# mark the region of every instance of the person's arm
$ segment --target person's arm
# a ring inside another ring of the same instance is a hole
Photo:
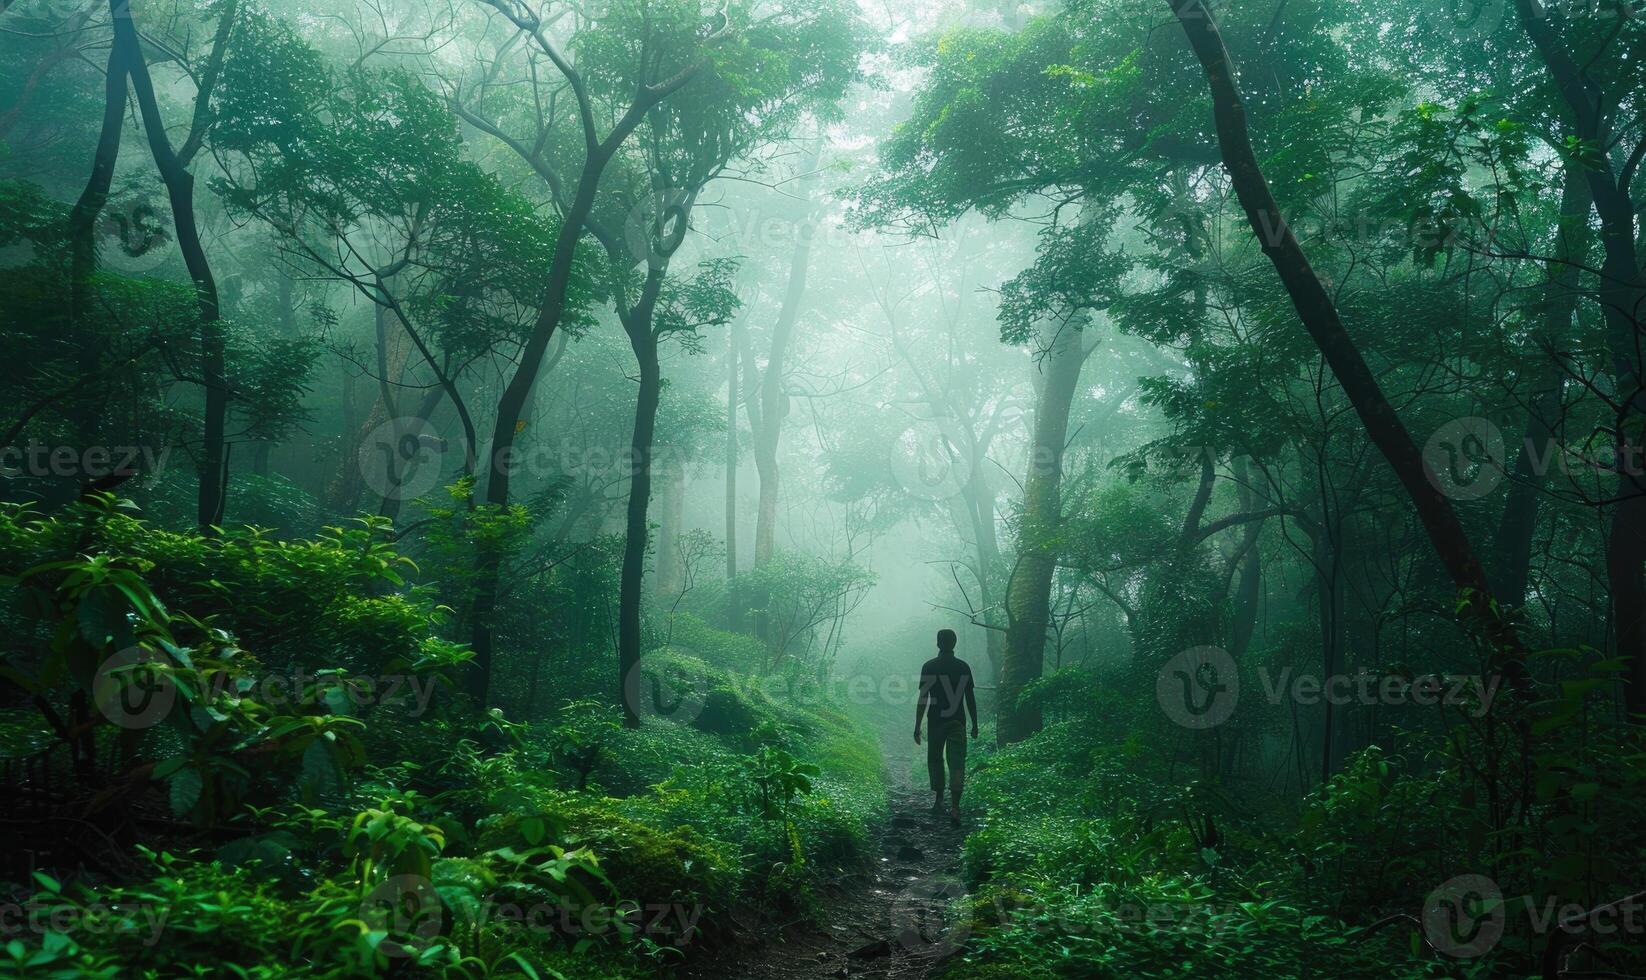
[[[975,695],[975,683],[969,667],[967,669],[965,688],[965,702],[971,718],[971,738],[976,739],[979,734],[978,710]]]
[[[914,734],[914,741],[918,746],[921,742],[921,725],[931,698],[932,685],[937,680],[934,674],[923,671],[921,675],[917,703]]]

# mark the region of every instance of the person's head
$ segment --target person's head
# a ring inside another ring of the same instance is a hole
[[[957,634],[951,629],[939,629],[936,637],[938,650],[943,654],[952,654],[957,644]]]

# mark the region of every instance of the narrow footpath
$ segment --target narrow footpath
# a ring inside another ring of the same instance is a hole
[[[694,980],[767,980],[771,978],[891,978],[909,980],[927,977],[965,941],[964,929],[951,927],[945,916],[951,900],[964,897],[961,849],[969,822],[953,828],[946,812],[940,815],[930,813],[931,798],[926,789],[895,778],[888,790],[889,818],[876,832],[878,859],[865,871],[844,875],[823,893],[824,912],[814,920],[794,924],[776,935],[752,936],[692,965],[683,975]]]

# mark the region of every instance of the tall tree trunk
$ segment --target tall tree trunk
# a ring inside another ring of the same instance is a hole
[[[655,591],[658,596],[674,596],[679,594],[683,586],[680,546],[680,537],[684,528],[684,509],[686,478],[686,469],[678,453],[667,446],[654,462],[662,483],[662,496],[655,564]]]
[[[128,100],[128,69],[122,46],[112,46],[106,68],[104,112],[90,176],[68,219],[70,243],[69,328],[77,349],[77,364],[82,377],[94,376],[100,368],[102,344],[89,315],[92,278],[96,269],[96,227],[108,197],[118,156]],[[89,398],[76,416],[77,435],[87,446],[96,441],[99,414]]]
[[[203,248],[194,210],[194,178],[188,167],[202,144],[209,121],[209,104],[237,13],[236,0],[230,0],[219,13],[219,22],[210,56],[199,83],[190,133],[182,147],[174,151],[162,118],[127,0],[110,0],[115,46],[122,49],[152,155],[168,194],[177,240],[197,295],[200,322],[201,382],[204,389],[204,411],[197,505],[197,522],[204,530],[222,522],[227,490],[226,420],[229,397],[225,357],[225,342],[217,286]]]
[[[565,211],[536,320],[521,353],[520,363],[499,397],[490,452],[485,462],[485,503],[499,507],[507,505],[513,465],[513,443],[531,391],[548,348],[561,321],[574,268],[575,253],[591,211],[602,174],[614,151],[640,121],[640,115],[630,112],[602,145],[590,147],[572,202]],[[488,695],[494,652],[492,630],[503,555],[488,547],[477,554],[476,590],[469,619],[470,643],[474,653],[466,687],[477,702],[484,704]]]
[[[1246,524],[1237,558],[1238,568],[1233,597],[1228,653],[1238,662],[1243,658],[1254,633],[1259,605],[1261,601],[1262,563],[1258,542],[1264,521],[1254,520]],[[1255,508],[1255,497],[1248,483],[1248,470],[1245,457],[1237,457],[1232,461],[1240,506],[1242,513],[1251,513]]]
[[[499,508],[507,505],[513,466],[513,444],[550,343],[561,322],[574,269],[576,248],[585,231],[604,170],[617,151],[644,119],[648,111],[692,78],[696,69],[689,69],[658,85],[644,86],[603,140],[597,140],[585,82],[571,66],[550,52],[578,100],[585,140],[585,157],[574,195],[564,210],[538,314],[521,352],[520,363],[499,397],[489,456],[485,462],[485,503]],[[504,555],[490,547],[477,553],[476,586],[469,619],[470,643],[474,653],[466,685],[471,696],[483,706],[488,698],[494,653],[492,627]]]
[[[1215,462],[1211,451],[1202,446],[1199,452],[1199,474],[1195,492],[1187,509],[1174,551],[1175,561],[1184,562],[1192,553],[1195,547],[1202,539],[1200,532],[1203,519],[1215,486],[1216,472]]]
[[[726,576],[728,585],[736,578],[738,570],[737,547],[737,492],[738,442],[737,408],[739,401],[739,354],[738,327],[735,322],[728,330],[728,383],[725,458],[725,526]]]
[[[619,611],[619,691],[622,697],[625,727],[639,727],[638,698],[645,695],[636,669],[641,657],[641,608],[646,551],[649,537],[648,514],[652,476],[652,456],[661,390],[661,378],[657,338],[652,328],[653,310],[666,271],[662,266],[650,269],[635,307],[620,315],[638,363],[639,383],[631,441],[632,467],[626,518],[626,536],[620,578]]]
[[[1207,76],[1222,159],[1249,223],[1283,283],[1304,326],[1327,361],[1366,430],[1408,494],[1434,548],[1455,586],[1470,598],[1467,609],[1491,643],[1506,654],[1503,667],[1513,687],[1526,694],[1530,680],[1524,665],[1524,647],[1512,627],[1490,612],[1483,600],[1491,591],[1482,566],[1449,501],[1432,480],[1420,452],[1343,325],[1334,304],[1280,212],[1253,151],[1231,61],[1211,13],[1202,0],[1168,0]]]
[[[1050,594],[1058,558],[1061,517],[1061,476],[1070,410],[1085,356],[1081,330],[1073,321],[1058,328],[1040,368],[1045,372],[1037,399],[1016,562],[1007,590],[1007,637],[999,684],[997,739],[1003,744],[1019,741],[1039,731],[1043,723],[1038,707],[1017,704],[1024,688],[1041,676],[1050,611]]]
[[[758,412],[751,411],[753,450],[759,484],[757,501],[753,564],[758,567],[769,561],[774,551],[780,476],[777,459],[782,427],[789,410],[783,387],[788,352],[804,299],[815,232],[814,209],[809,202],[803,205],[794,225],[796,237],[783,301],[773,331],[767,366],[760,378]],[[802,179],[815,168],[823,148],[819,137],[800,164]],[[747,369],[752,375],[754,362],[751,358]]]
[[[1318,621],[1322,654],[1322,677],[1328,682],[1343,672],[1344,624],[1343,620],[1344,592],[1340,550],[1334,540],[1335,534],[1340,532],[1332,515],[1322,512],[1319,529],[1312,543],[1312,562],[1314,566]],[[1321,781],[1324,785],[1336,770],[1338,758],[1342,751],[1337,742],[1341,722],[1332,697],[1323,697],[1321,741]]]
[[[537,317],[521,353],[520,362],[498,399],[493,436],[486,465],[485,502],[498,508],[507,505],[513,465],[513,444],[547,351],[564,315],[577,246],[584,234],[604,169],[652,108],[692,78],[696,69],[688,69],[657,85],[644,86],[603,141],[596,138],[585,83],[570,65],[555,59],[578,99],[585,138],[585,158],[574,195],[564,211]],[[470,645],[474,652],[467,684],[470,695],[483,705],[488,695],[494,652],[491,621],[495,612],[503,555],[490,548],[477,555],[476,591],[470,614]]]
[[[998,684],[1005,647],[1006,634],[997,627],[998,616],[994,608],[996,597],[993,578],[999,555],[994,513],[995,495],[982,472],[982,467],[974,462],[972,476],[962,488],[962,503],[971,524],[982,618],[985,628],[985,650],[989,661],[991,681]]]
[[[1547,271],[1542,306],[1541,342],[1548,353],[1532,385],[1524,434],[1497,529],[1495,558],[1491,572],[1497,602],[1510,609],[1525,603],[1532,543],[1555,438],[1554,426],[1562,411],[1565,370],[1552,352],[1569,332],[1579,293],[1579,267],[1583,262],[1591,239],[1587,223],[1592,201],[1587,181],[1575,164],[1566,165],[1554,257]]]
[[[804,298],[813,238],[809,216],[797,224],[797,239],[791,258],[788,281],[782,306],[773,331],[770,352],[758,395],[760,401],[759,424],[754,428],[753,451],[759,481],[754,548],[754,564],[759,567],[771,559],[774,550],[780,477],[778,455],[783,422],[789,411],[783,383],[787,355]]]
[[[1646,446],[1646,389],[1641,362],[1641,317],[1646,314],[1646,276],[1638,262],[1635,237],[1635,207],[1626,184],[1620,181],[1604,148],[1582,165],[1597,216],[1604,253],[1598,295],[1605,320],[1618,405],[1614,443],[1618,472],[1612,516],[1607,538],[1606,567],[1617,653],[1630,664],[1624,682],[1624,706],[1630,716],[1646,714],[1646,489],[1641,468]],[[1606,148],[1611,136],[1605,115],[1606,96],[1573,59],[1542,6],[1530,0],[1515,0],[1516,13],[1567,107],[1576,136],[1587,146]]]

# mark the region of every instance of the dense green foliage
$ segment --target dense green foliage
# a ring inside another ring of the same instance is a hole
[[[1412,0],[918,0],[910,5],[834,0],[0,0],[0,775],[0,977],[691,977],[1638,977],[1646,967],[1646,401],[1646,22],[1639,2],[1426,4]],[[977,683],[967,788],[928,796],[918,669],[951,629]]]
[[[297,543],[249,530],[208,537],[157,530],[102,499],[48,518],[11,508],[0,523],[6,565],[26,570],[6,584],[18,612],[6,627],[52,651],[40,662],[13,660],[7,677],[48,703],[70,705],[67,719],[51,711],[7,728],[8,753],[24,755],[55,743],[47,722],[69,726],[76,765],[114,768],[108,787],[88,802],[87,815],[133,806],[148,779],[164,784],[175,829],[136,855],[129,886],[66,886],[42,872],[23,908],[42,922],[73,922],[8,950],[24,976],[176,974],[226,959],[251,975],[282,976],[294,960],[324,965],[325,975],[376,973],[409,961],[461,977],[513,970],[587,975],[591,955],[617,973],[664,961],[728,928],[734,908],[803,906],[819,876],[859,860],[878,800],[879,763],[863,732],[833,710],[771,698],[745,675],[693,661],[707,688],[696,724],[623,732],[598,702],[567,701],[536,726],[463,710],[449,678],[467,655],[430,631],[442,616],[420,589],[400,590],[414,567],[385,544],[380,520]],[[169,706],[120,700],[141,669]],[[692,636],[705,656],[740,639],[699,625]],[[100,669],[92,652],[112,644],[143,655]],[[410,895],[427,903],[410,919],[392,904]]]

